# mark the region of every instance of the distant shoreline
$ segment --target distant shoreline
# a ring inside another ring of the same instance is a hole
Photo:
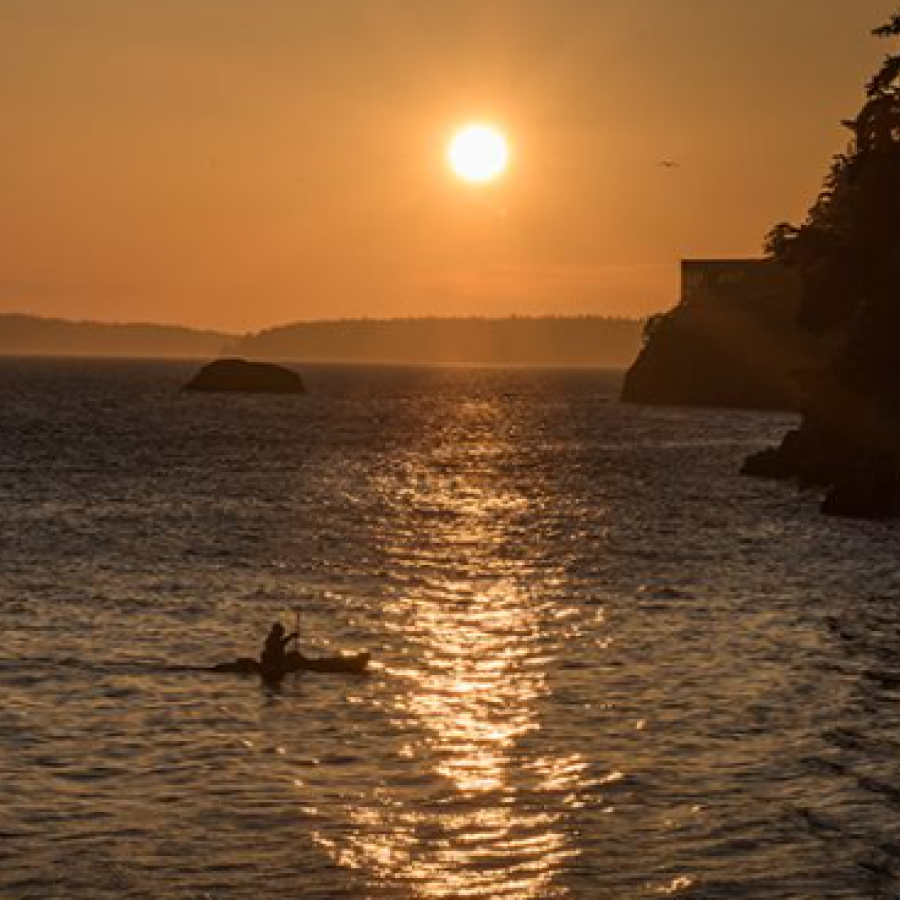
[[[48,319],[24,314],[0,314],[0,357],[19,358],[197,361],[234,356],[299,364],[470,367],[625,370],[641,348],[643,320],[589,316],[510,317],[506,318],[457,317],[332,320],[295,323],[245,335],[145,323],[119,324]]]
[[[274,361],[290,367],[297,366],[326,369],[336,368],[415,369],[466,369],[512,371],[528,371],[601,372],[624,377],[628,370],[627,366],[504,363],[374,360],[335,359],[329,360],[278,359]],[[20,361],[123,363],[181,363],[187,366],[204,364],[210,357],[93,355],[79,354],[28,354],[0,353],[0,363]]]

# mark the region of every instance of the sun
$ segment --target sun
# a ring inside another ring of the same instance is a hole
[[[462,180],[475,184],[484,184],[492,181],[505,174],[508,169],[510,160],[510,150],[508,142],[502,131],[491,125],[476,123],[463,126],[453,134],[447,149],[447,159],[452,172]]]

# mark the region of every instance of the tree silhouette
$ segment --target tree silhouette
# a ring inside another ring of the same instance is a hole
[[[828,335],[836,350],[814,380],[800,433],[782,445],[781,455],[748,461],[748,470],[773,468],[760,474],[794,474],[834,486],[832,509],[863,512],[877,496],[877,512],[900,512],[900,356],[896,347],[900,332],[900,52],[888,56],[866,88],[866,100],[856,118],[845,123],[854,136],[846,152],[836,157],[805,222],[798,229],[783,222],[770,232],[765,246],[772,256],[799,269],[803,287],[800,321],[807,329]],[[873,33],[887,39],[900,37],[900,11]],[[864,467],[870,474],[867,485],[861,486],[858,473]]]

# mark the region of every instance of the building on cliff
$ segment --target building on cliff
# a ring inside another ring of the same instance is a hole
[[[797,324],[801,293],[800,280],[794,271],[770,260],[749,259],[745,260],[683,260],[681,302],[670,312],[653,317],[646,323],[644,348],[627,374],[623,388],[623,400],[637,403],[791,409],[799,407],[802,375],[815,358],[813,341]]]
[[[743,307],[769,310],[778,318],[780,308],[786,305],[790,307],[793,315],[798,312],[800,298],[799,281],[795,272],[770,260],[743,259],[739,260],[683,260],[681,264],[681,305],[698,305],[711,303],[718,306]]]

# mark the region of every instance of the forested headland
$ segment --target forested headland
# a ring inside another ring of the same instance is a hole
[[[900,52],[891,53],[867,85],[865,100],[857,117],[844,123],[853,134],[847,150],[835,158],[819,196],[801,225],[778,224],[767,241],[772,257],[798,271],[802,284],[799,322],[806,330],[825,339],[831,348],[811,378],[800,428],[788,434],[779,447],[751,457],[744,466],[747,474],[791,478],[826,488],[825,511],[839,514],[869,516],[900,515],[900,217]],[[900,37],[900,10],[874,34],[896,42]]]

